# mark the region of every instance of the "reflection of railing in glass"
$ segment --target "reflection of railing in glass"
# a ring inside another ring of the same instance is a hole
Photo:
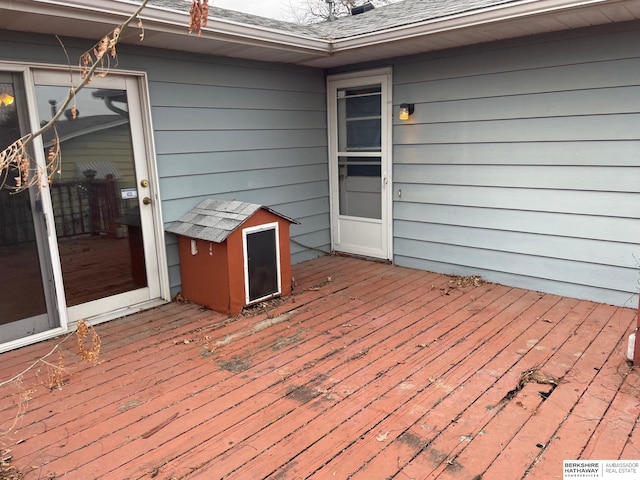
[[[118,236],[118,226],[115,220],[129,207],[127,201],[119,201],[117,193],[117,182],[110,176],[103,180],[91,178],[83,180],[56,182],[50,185],[52,201],[54,205],[56,229],[59,237],[65,237],[90,233],[96,235],[101,233],[113,236]]]
[[[67,303],[73,306],[147,286],[144,245],[138,210],[137,222],[126,216],[138,206],[134,155],[126,92],[123,90],[84,88],[77,99],[78,115],[64,117],[56,123],[63,151],[60,177],[51,185],[51,196]],[[40,112],[50,113],[45,109],[51,98],[61,98],[65,91],[63,86],[37,85],[36,90]]]

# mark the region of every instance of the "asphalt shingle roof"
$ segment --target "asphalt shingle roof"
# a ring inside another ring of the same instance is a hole
[[[406,0],[376,8],[358,15],[342,17],[334,21],[310,25],[309,29],[321,37],[327,39],[336,39],[349,37],[386,30],[391,28],[409,25],[425,21],[434,20],[461,14],[491,6],[512,3],[516,0]]]
[[[263,27],[301,35],[309,35],[310,33],[307,26],[299,25],[284,21],[262,17],[232,10],[223,9],[210,5],[209,10],[209,18],[212,19],[218,18],[233,21],[238,23]],[[150,0],[149,4],[179,11],[184,11],[188,12],[190,7],[190,1],[186,0]]]
[[[225,19],[241,23],[269,28],[302,35],[325,39],[337,39],[355,36],[442,18],[463,14],[488,7],[505,5],[518,1],[516,0],[404,0],[399,2],[379,7],[358,15],[342,17],[330,22],[325,22],[308,25],[299,25],[283,21],[270,19],[244,13],[213,7],[209,8],[209,17]],[[151,4],[188,12],[190,3],[185,0],[150,0]]]

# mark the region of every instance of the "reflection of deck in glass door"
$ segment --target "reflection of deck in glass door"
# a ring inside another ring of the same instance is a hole
[[[75,97],[75,111],[68,110],[56,124],[62,155],[61,173],[49,187],[67,311],[70,322],[123,309],[160,296],[153,212],[142,125],[137,79],[109,74],[105,79],[96,79]],[[41,122],[50,119],[68,92],[68,76],[38,71],[35,76],[37,108]],[[45,138],[45,151],[50,147]]]
[[[330,153],[332,220],[332,238],[334,250],[386,259],[390,258],[390,188],[388,188],[390,172],[390,139],[389,114],[390,71],[384,70],[356,76],[352,75],[331,77],[328,84],[328,104],[330,131],[329,137]]]

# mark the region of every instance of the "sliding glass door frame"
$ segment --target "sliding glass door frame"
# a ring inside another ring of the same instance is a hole
[[[116,71],[104,78],[97,78],[89,85],[93,88],[102,89],[117,88],[126,91],[130,119],[133,153],[136,164],[135,187],[144,230],[143,241],[147,284],[142,288],[72,306],[67,305],[51,191],[45,177],[41,189],[36,189],[37,208],[41,209],[43,221],[40,236],[45,248],[39,248],[41,264],[46,266],[50,280],[47,307],[50,315],[55,316],[55,325],[46,331],[5,341],[0,337],[0,353],[68,332],[81,318],[95,324],[142,310],[168,301],[170,297],[163,224],[158,191],[158,178],[151,126],[151,119],[146,77],[143,73]],[[24,81],[25,112],[28,117],[28,129],[33,132],[39,128],[41,121],[37,105],[36,84],[70,85],[70,67],[33,66],[2,62],[0,66],[0,71],[21,75]],[[32,147],[34,160],[40,168],[46,168],[46,143],[51,133],[35,138]],[[73,74],[76,85],[80,75],[75,68]],[[28,191],[19,195],[29,195]],[[118,194],[125,194],[118,189]]]

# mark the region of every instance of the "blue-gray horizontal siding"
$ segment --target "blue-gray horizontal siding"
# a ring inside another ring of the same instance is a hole
[[[394,66],[394,103],[415,102],[415,113],[408,122],[394,121],[394,259],[397,264],[455,274],[480,274],[490,281],[632,307],[637,301],[640,224],[640,89],[640,26],[636,24],[610,30],[598,29],[575,32],[565,38],[557,34],[398,60]]]
[[[205,198],[233,199],[266,205],[302,223],[291,227],[293,263],[317,256],[319,251],[307,248],[330,250],[325,84],[323,72],[311,69],[207,57],[188,58],[155,51],[155,56],[141,59],[148,75],[164,222],[169,224]],[[179,267],[176,240],[172,235],[166,235],[172,291],[179,290]]]
[[[330,235],[326,121],[326,91],[324,71],[290,65],[272,64],[205,55],[196,55],[145,48],[143,42],[137,47],[119,45],[117,70],[143,71],[147,73],[163,219],[167,226],[205,198],[235,199],[269,206],[302,223],[292,226],[292,259],[294,263],[318,256],[320,250],[330,250]],[[54,37],[0,31],[0,60],[67,65],[66,54]],[[179,258],[176,238],[169,234],[165,235],[171,291],[175,294],[180,288]],[[63,39],[69,58],[78,58],[81,50],[90,47],[89,42],[76,39]]]

